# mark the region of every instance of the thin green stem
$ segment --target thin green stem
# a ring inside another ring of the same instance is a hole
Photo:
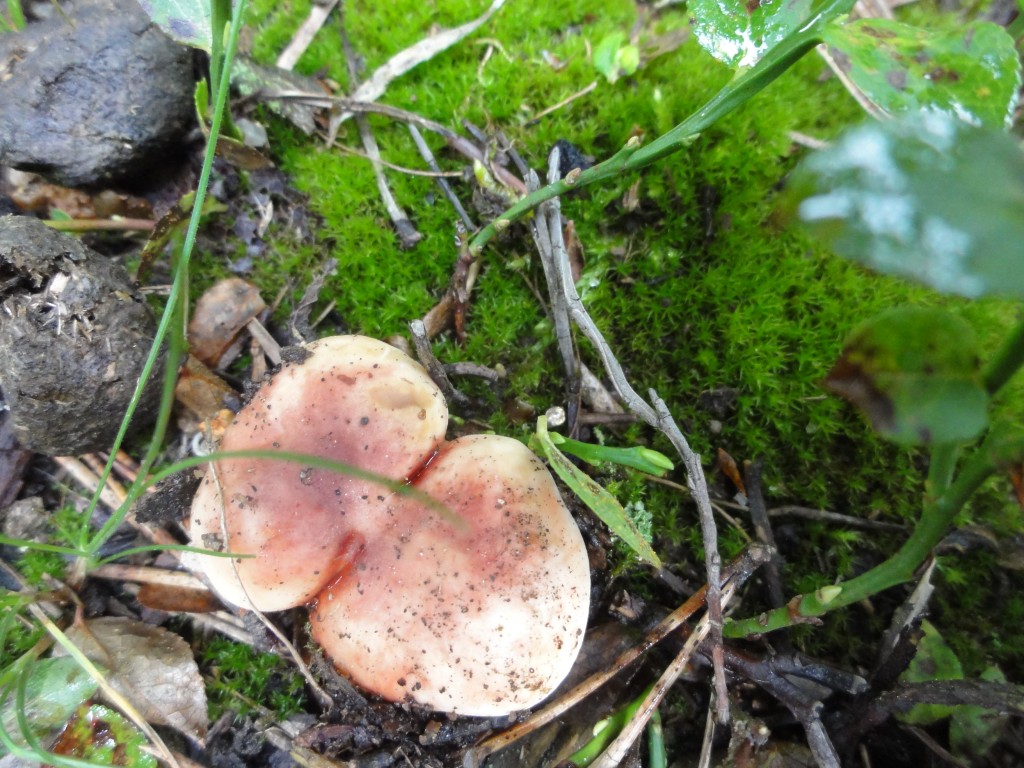
[[[722,634],[727,637],[742,637],[765,633],[794,625],[805,619],[819,616],[829,611],[852,604],[889,588],[910,580],[916,570],[943,536],[956,515],[987,478],[995,472],[996,467],[986,446],[982,445],[965,464],[962,471],[941,496],[926,502],[920,521],[910,537],[893,557],[867,572],[843,584],[794,598],[788,605],[748,619],[726,621]]]
[[[983,383],[990,396],[994,396],[1024,364],[1024,321],[1021,321],[1006,338],[996,354],[986,367],[983,373]]]
[[[798,60],[820,43],[825,25],[852,9],[853,0],[830,0],[801,27],[783,39],[750,68],[742,71],[699,109],[674,128],[643,147],[633,139],[609,159],[580,172],[573,171],[564,178],[526,196],[477,233],[470,245],[470,250],[475,256],[498,233],[545,201],[561,194],[643,168],[666,156],[685,148],[710,126],[746,102],[785,72]]]
[[[951,483],[960,454],[960,446],[956,444],[946,443],[935,446],[931,451],[928,476],[926,482],[926,505],[928,499],[937,499],[945,493]]]
[[[89,506],[90,513],[97,506],[103,486],[112,471],[116,452],[123,442],[145,386],[158,365],[164,340],[176,319],[183,316],[183,299],[187,292],[188,264],[196,239],[206,193],[209,184],[216,147],[216,138],[219,134],[230,88],[230,72],[247,0],[240,0],[233,15],[220,79],[217,85],[216,98],[210,134],[194,199],[193,209],[175,276],[155,337],[131,402],[128,408]],[[129,488],[127,500],[90,539],[88,532],[88,515],[79,546],[90,560],[123,521],[131,504],[144,490],[146,476],[162,450],[163,438],[170,419],[178,364],[185,343],[179,331],[172,336],[164,366],[164,387],[156,426],[146,454],[141,463],[137,481]]]

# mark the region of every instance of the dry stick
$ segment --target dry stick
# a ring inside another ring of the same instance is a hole
[[[769,517],[796,517],[809,520],[836,523],[850,527],[884,531],[907,532],[907,526],[897,523],[867,519],[819,509],[792,505],[785,505],[768,510]]]
[[[97,567],[90,572],[90,577],[121,581],[125,581],[209,592],[208,586],[200,579],[188,572],[182,571],[175,571],[164,568],[118,564],[106,564]]]
[[[428,171],[406,167],[385,160],[382,158],[378,161],[386,168],[407,175],[428,178],[438,178],[442,179],[451,178],[462,178],[465,174],[461,171],[436,171],[432,170]],[[337,149],[343,153],[348,154],[370,161],[371,159],[366,153],[347,146],[343,144],[336,144]]]
[[[441,175],[436,175],[436,180],[443,193],[456,211],[468,231],[476,231],[476,226],[447,182]],[[412,124],[406,125],[421,155],[433,172],[440,174],[441,170],[434,156],[419,130]]]
[[[533,222],[532,232],[539,254],[548,290],[551,315],[555,331],[557,345],[567,377],[566,387],[567,401],[567,431],[570,436],[575,434],[581,388],[581,368],[573,340],[567,300],[560,286],[554,241],[561,236],[561,223],[559,214],[557,218],[546,216],[536,216]],[[540,179],[531,169],[527,176],[527,190],[532,192],[540,188]],[[560,153],[557,147],[552,153],[550,161],[552,167],[558,168]]]
[[[788,654],[781,657],[770,656],[765,659],[753,659],[736,649],[730,649],[727,662],[730,668],[738,672],[746,679],[754,682],[786,707],[803,727],[811,751],[819,768],[839,768],[838,755],[820,719],[820,715],[823,705],[791,678],[798,677],[817,682],[830,688],[844,690],[848,692],[862,691],[868,687],[865,680],[847,675],[836,675],[834,670],[808,665],[807,669],[802,668],[795,656]]]
[[[621,764],[630,748],[643,731],[652,715],[685,668],[699,644],[709,635],[711,627],[710,611],[697,624],[685,643],[682,649],[644,699],[636,714],[609,745],[598,759],[592,764],[593,768],[616,768]],[[730,584],[721,591],[722,604],[727,604],[733,596],[736,588],[735,584]]]
[[[409,325],[416,353],[420,362],[427,370],[431,378],[441,390],[446,400],[461,407],[467,407],[470,403],[469,398],[454,387],[447,374],[444,367],[433,353],[424,323],[419,319],[414,319]]]
[[[308,47],[325,22],[330,13],[337,4],[339,0],[317,0],[311,8],[308,16],[285,49],[279,56],[276,62],[276,66],[285,70],[291,70]]]
[[[762,462],[758,460],[748,463],[745,469],[745,482],[752,524],[758,540],[774,549],[777,553],[765,566],[764,572],[772,607],[778,607],[785,604],[786,596],[783,586],[778,561],[777,548],[769,519],[761,486]]]
[[[706,585],[693,593],[685,602],[648,632],[639,644],[626,650],[604,669],[594,674],[554,701],[535,712],[528,719],[468,750],[464,758],[466,768],[480,766],[487,757],[517,741],[533,731],[553,721],[605,684],[625,668],[681,626],[698,610],[705,599],[707,591]],[[761,545],[755,544],[748,548],[728,566],[724,575],[727,582],[737,588],[743,585],[757,569],[763,565],[771,555],[770,551]]]
[[[371,161],[380,195],[399,237],[400,245],[403,249],[409,249],[416,245],[423,237],[391,192],[381,162],[380,151],[373,133],[365,116],[359,114],[355,118],[365,150]]]
[[[373,132],[365,115],[355,115],[356,122],[364,148],[371,162],[380,195],[399,237],[400,245],[403,249],[410,249],[422,239],[422,234],[418,232],[406,213],[391,193],[381,161],[381,155]],[[351,86],[355,87],[358,82],[356,55],[347,36],[343,6],[339,13],[340,23],[340,35],[349,73]]]
[[[613,387],[629,408],[651,426],[665,434],[681,457],[687,472],[687,482],[691,495],[697,506],[701,525],[708,585],[708,608],[714,672],[717,716],[721,723],[728,722],[728,698],[722,658],[721,562],[717,547],[717,532],[714,516],[700,459],[692,450],[664,402],[653,389],[649,390],[650,404],[633,389],[603,335],[588,313],[575,288],[560,225],[560,204],[557,196],[538,206],[537,216],[546,216],[563,293],[567,301],[571,318],[599,353]],[[559,170],[556,162],[550,165],[549,184],[559,180]]]
[[[468,159],[477,161],[486,166],[495,178],[507,187],[519,194],[525,193],[525,184],[506,168],[500,165],[490,162],[482,148],[443,125],[413,112],[390,106],[371,102],[362,102],[343,97],[333,97],[318,93],[299,91],[267,91],[262,94],[266,100],[290,100],[327,109],[340,108],[359,114],[379,114],[403,122],[413,124],[442,136],[450,147]]]
[[[353,92],[352,97],[355,101],[373,102],[381,97],[391,81],[450,47],[474,31],[489,20],[494,13],[504,4],[505,0],[493,0],[491,6],[478,18],[457,27],[446,30],[421,40],[393,56],[379,68]],[[332,145],[342,122],[352,117],[355,110],[341,112],[330,119],[328,146]],[[357,81],[353,77],[352,86]]]
[[[574,101],[592,92],[598,86],[598,81],[596,79],[587,86],[559,102],[538,112],[535,116],[527,121],[524,125],[528,127],[535,125],[544,117],[570,104]]]

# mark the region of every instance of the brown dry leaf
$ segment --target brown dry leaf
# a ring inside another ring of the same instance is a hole
[[[117,216],[142,219],[151,219],[153,215],[152,208],[145,199],[109,190],[105,190],[93,195],[81,190],[65,187],[47,182],[41,177],[32,173],[14,172],[7,175],[11,186],[9,197],[23,211],[48,215],[56,208],[74,219],[108,219]]]
[[[149,609],[175,613],[205,613],[217,611],[223,609],[223,604],[208,591],[200,590],[177,586],[171,586],[159,584],[142,584],[139,589],[136,598],[141,604]]]
[[[219,418],[221,412],[232,399],[237,399],[237,393],[223,380],[192,355],[190,353],[181,368],[175,388],[175,400],[195,416],[195,421],[200,422]]]
[[[723,448],[718,448],[717,455],[719,469],[730,480],[740,493],[746,496],[746,490],[744,480],[735,460]]]
[[[266,307],[257,289],[241,278],[229,278],[220,281],[204,292],[198,301],[189,324],[188,337],[190,351],[208,367],[216,368],[229,364],[231,360],[226,360],[238,336],[249,321],[255,319]]]
[[[66,634],[88,658],[107,669],[108,682],[135,706],[145,719],[152,724],[169,726],[192,738],[204,738],[208,725],[207,702],[203,682],[189,646],[181,637],[165,629],[129,619],[114,617],[101,617],[70,628]],[[54,655],[64,655],[63,649],[57,649]]]

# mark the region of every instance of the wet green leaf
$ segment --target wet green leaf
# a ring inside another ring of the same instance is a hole
[[[770,48],[799,27],[810,16],[811,0],[693,0],[689,3],[694,33],[701,46],[717,59],[735,68],[752,66]]]
[[[886,311],[861,326],[850,337],[840,359],[827,376],[825,383],[829,389],[849,400],[865,413],[876,430],[887,437],[903,444],[923,444],[967,441],[977,436],[986,427],[988,396],[981,382],[973,330],[965,321],[943,310],[931,308],[907,307]]]
[[[547,430],[546,419],[542,416],[538,421],[537,429],[530,444],[547,459],[552,469],[587,506],[600,519],[641,558],[657,568],[662,568],[662,563],[647,539],[616,499],[597,483],[573,464],[554,444]]]
[[[949,33],[924,30],[891,20],[863,19],[845,24],[833,23],[826,27],[823,36],[832,56],[847,78],[865,99],[886,113],[897,114],[928,108],[942,111],[974,124],[997,128],[1010,126],[1021,81],[1019,60],[1011,36],[1002,28],[989,22],[971,22]]]
[[[659,477],[674,469],[673,463],[663,453],[647,448],[638,446],[625,448],[585,443],[574,440],[555,433],[548,433],[552,441],[562,451],[575,456],[595,465],[605,461],[633,468]]]
[[[900,678],[904,682],[919,683],[942,680],[958,680],[963,678],[963,671],[959,659],[934,626],[925,619],[921,625],[923,634],[914,657],[906,670]],[[917,725],[926,725],[950,716],[956,708],[947,705],[929,704],[917,704],[907,713],[898,717],[904,722]]]
[[[1008,714],[974,705],[962,705],[956,707],[950,722],[950,744],[955,755],[964,757],[976,764],[980,764],[982,759],[999,740],[1010,718]],[[985,669],[980,676],[981,680],[998,683],[1007,683],[1006,677],[998,667],[993,665]]]
[[[35,661],[29,668],[25,691],[25,717],[37,738],[42,738],[63,725],[79,706],[94,694],[97,688],[96,682],[71,658],[58,658]],[[20,734],[13,692],[8,691],[3,701],[0,724],[17,744],[25,745],[24,739]]]
[[[627,36],[621,32],[615,32],[608,35],[600,41],[594,49],[593,58],[594,67],[607,79],[609,83],[613,83],[623,76],[629,76],[635,73],[639,66],[639,50],[636,45],[627,44]]]
[[[209,0],[139,0],[140,5],[149,17],[172,39],[178,42],[207,51],[211,51],[211,10]]]
[[[883,123],[871,122],[849,130],[826,149],[809,156],[793,174],[789,199],[802,220],[830,243],[836,252],[878,271],[914,279],[942,292],[972,297],[996,294],[1024,297],[1024,261],[1021,257],[1021,244],[1024,240],[1024,157],[1013,139],[1001,132],[977,128],[937,112],[924,112]]]
[[[123,766],[134,768],[157,768],[158,764],[154,756],[144,749],[147,743],[142,733],[126,718],[118,712],[102,705],[93,704],[80,707],[58,738],[51,750],[56,754],[88,760],[98,765]]]

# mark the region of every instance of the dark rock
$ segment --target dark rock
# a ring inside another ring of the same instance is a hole
[[[24,448],[51,455],[73,455],[109,448],[130,401],[156,331],[154,317],[120,265],[84,246],[81,242],[28,217],[0,217],[0,384],[8,407],[12,432]],[[158,406],[160,374],[157,370],[142,399],[134,423],[139,425],[151,418]]]
[[[68,11],[71,24],[61,16],[29,25],[23,31],[0,36],[0,163],[40,173],[67,186],[89,186],[136,174],[148,167],[190,124],[193,112],[192,52],[168,39],[148,18],[134,0],[82,0]]]

